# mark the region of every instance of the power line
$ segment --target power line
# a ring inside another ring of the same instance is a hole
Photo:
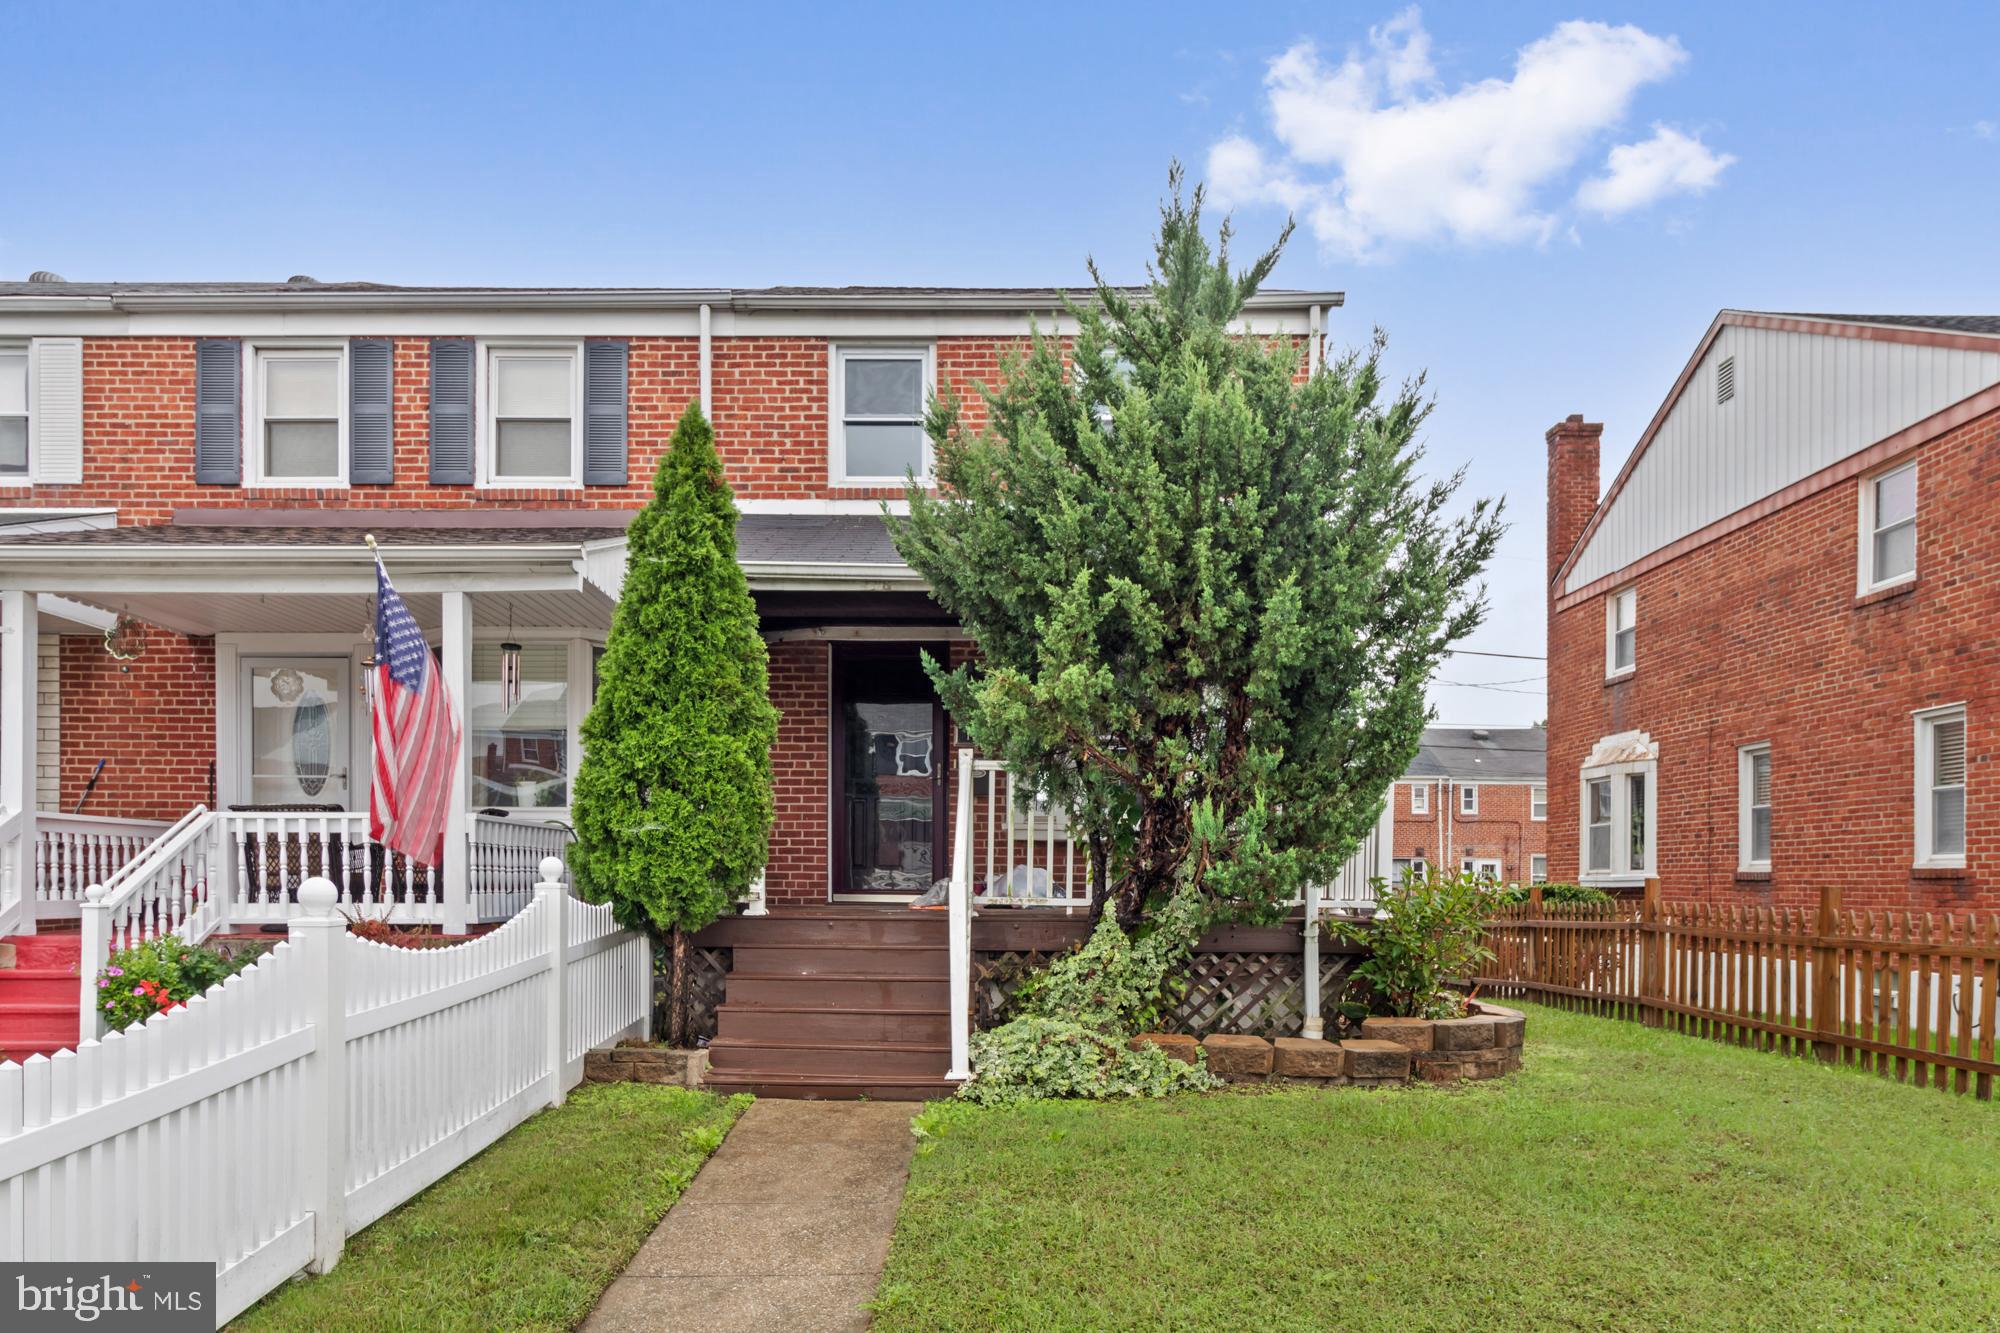
[[[1533,690],[1515,689],[1501,686],[1449,681],[1440,679],[1433,682],[1439,685],[1456,688],[1482,689],[1497,692],[1536,697],[1545,697],[1546,690]]]
[[[1447,655],[1473,656],[1537,662],[1544,662],[1548,659],[1544,656],[1536,656],[1475,650],[1447,650]]]

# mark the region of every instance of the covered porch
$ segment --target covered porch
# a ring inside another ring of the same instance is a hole
[[[429,924],[451,934],[507,919],[529,902],[541,858],[563,853],[578,735],[624,568],[623,514],[562,514],[563,526],[490,522],[501,515],[417,516],[403,512],[287,514],[281,524],[237,511],[177,516],[174,524],[30,534],[0,544],[0,934],[25,934],[103,903],[110,946],[173,929],[188,939],[282,922],[297,914],[299,886],[314,875],[333,881],[346,914]],[[460,717],[461,747],[442,847],[425,865],[391,853],[368,838],[374,566],[364,538],[371,532],[410,611],[427,633]],[[37,784],[36,717],[53,692],[63,720],[66,809],[52,809],[46,771]],[[39,678],[43,635],[66,634],[65,653],[128,688],[90,693],[68,679],[51,692]],[[50,595],[103,615],[102,649],[45,616]],[[126,700],[174,699],[172,724],[192,734],[169,738],[158,714]],[[208,763],[170,765],[171,739]],[[72,777],[79,764],[95,771],[79,793]]]

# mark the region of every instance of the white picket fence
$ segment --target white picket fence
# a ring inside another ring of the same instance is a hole
[[[218,1327],[301,1269],[325,1271],[337,1264],[346,1238],[455,1168],[580,1081],[584,1052],[648,1030],[652,948],[644,936],[616,927],[609,910],[568,897],[559,860],[549,859],[527,909],[487,935],[447,948],[409,951],[349,935],[330,882],[308,880],[286,940],[248,969],[181,1008],[56,1055],[0,1065],[0,1261],[207,1261],[218,1266]]]

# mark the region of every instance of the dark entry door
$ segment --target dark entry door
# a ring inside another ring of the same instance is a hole
[[[834,894],[907,896],[920,893],[945,873],[943,857],[946,741],[944,711],[919,661],[920,644],[834,644],[832,762],[834,817]],[[943,645],[928,646],[934,657],[944,661]]]

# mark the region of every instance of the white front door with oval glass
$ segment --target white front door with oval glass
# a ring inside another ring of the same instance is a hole
[[[239,803],[255,807],[325,807],[342,811],[350,808],[349,660],[335,657],[261,657],[243,659],[240,697],[243,708]]]

